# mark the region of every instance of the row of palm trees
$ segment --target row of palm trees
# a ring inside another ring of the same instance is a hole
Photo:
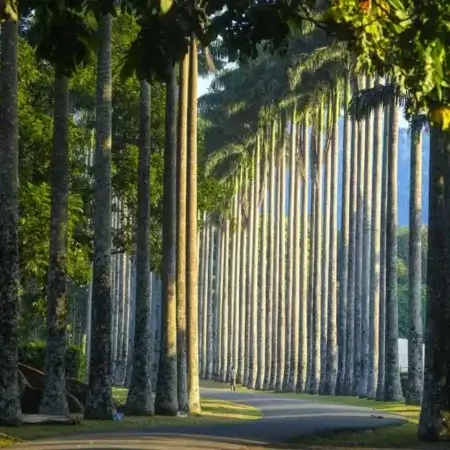
[[[231,207],[225,215],[205,217],[200,250],[200,348],[201,376],[226,380],[228,367],[236,367],[237,381],[251,388],[285,390],[314,393],[354,395],[392,402],[403,398],[398,355],[397,244],[397,176],[399,107],[394,84],[355,73],[348,55],[338,44],[329,42],[316,30],[293,41],[286,56],[278,59],[268,56],[222,75],[201,102],[202,111],[212,124],[206,141],[210,151],[210,171],[236,187]],[[409,291],[410,332],[408,346],[409,362],[406,401],[417,404],[421,402],[423,382],[421,273],[421,122],[416,118],[412,120]],[[341,201],[342,223],[338,224],[337,207]],[[343,164],[339,174],[338,155],[342,152]],[[342,197],[338,199],[338,182],[342,183]]]
[[[188,40],[189,51],[180,70],[186,81],[179,90],[180,102],[186,105],[177,111],[176,61],[168,58],[166,70],[166,143],[164,167],[163,244],[163,268],[161,282],[161,358],[156,380],[156,399],[152,398],[152,367],[147,363],[153,355],[150,301],[150,172],[151,138],[150,133],[151,85],[140,73],[139,150],[136,226],[136,283],[134,333],[130,387],[126,404],[129,414],[150,414],[154,412],[175,416],[179,410],[198,413],[200,409],[197,365],[197,317],[192,312],[197,310],[197,252],[189,249],[197,249],[197,103],[198,53],[196,37],[192,35]],[[89,389],[84,411],[86,418],[112,420],[115,407],[112,396],[112,353],[120,353],[119,345],[124,339],[113,342],[113,322],[116,317],[122,317],[122,328],[125,332],[127,320],[123,313],[114,311],[111,281],[112,271],[111,241],[113,224],[111,174],[112,118],[112,75],[111,52],[113,16],[106,10],[97,15],[97,81],[95,146],[93,162],[93,272],[90,314],[89,375]],[[0,370],[0,424],[16,424],[21,422],[20,394],[18,390],[18,333],[19,271],[17,226],[18,202],[17,166],[19,146],[17,104],[18,48],[19,17],[14,13],[7,16],[2,26],[1,40],[2,48],[1,86],[2,94],[1,114],[3,118],[1,134],[0,225],[0,321],[1,359],[5,361]],[[69,181],[69,79],[77,67],[65,68],[61,62],[52,59],[48,56],[55,69],[53,148],[51,168],[52,203],[48,296],[48,332],[45,383],[40,409],[43,414],[68,415],[64,363],[64,357],[67,338],[67,233]],[[87,18],[73,11],[47,10],[50,19],[61,12],[62,17],[55,17],[59,28],[63,19],[80,25]],[[177,177],[190,193],[183,211],[176,211]],[[186,296],[175,296],[175,284],[186,278]],[[186,245],[186,260],[180,262],[176,272],[177,247]],[[182,157],[187,158],[183,174],[175,168],[182,167],[176,160]],[[174,234],[178,228],[187,238],[185,243]],[[176,133],[177,120],[185,125],[182,133]],[[83,38],[82,33],[75,33],[74,39]],[[175,313],[184,309],[185,315]],[[177,154],[177,145],[183,150]],[[119,369],[121,379],[124,371]]]

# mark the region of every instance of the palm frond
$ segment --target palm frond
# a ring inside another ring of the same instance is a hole
[[[394,83],[384,85],[378,84],[371,88],[359,90],[353,96],[347,108],[347,113],[354,119],[359,121],[368,118],[372,112],[380,106],[385,107],[390,104],[393,100],[400,106],[407,106],[411,100],[410,96],[403,93],[398,85]]]

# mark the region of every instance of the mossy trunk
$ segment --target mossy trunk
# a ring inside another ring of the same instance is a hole
[[[302,132],[302,180],[303,184],[301,194],[301,239],[300,248],[301,252],[300,269],[300,328],[299,357],[298,374],[296,392],[306,392],[307,367],[308,361],[308,268],[309,246],[310,241],[309,236],[308,224],[309,220],[308,214],[309,182],[309,167],[310,145],[308,115],[305,115]]]
[[[338,369],[336,391],[336,395],[343,395],[345,391],[347,347],[347,299],[349,275],[349,242],[350,212],[351,205],[350,198],[351,146],[351,122],[348,114],[345,114],[343,132],[343,156],[342,179],[342,198],[341,202],[342,206],[341,221],[340,250],[339,291],[338,322]],[[344,87],[344,103],[345,113],[350,99],[350,87],[348,77]]]
[[[352,124],[351,140],[352,144],[351,149],[351,159],[350,163],[351,167],[350,175],[349,216],[349,240],[348,263],[347,303],[346,328],[346,349],[345,372],[345,379],[343,395],[353,395],[354,346],[355,332],[354,326],[355,312],[355,270],[356,248],[356,219],[357,207],[358,159],[357,157],[358,123],[354,120]]]
[[[385,401],[401,401],[403,397],[400,378],[400,374],[398,348],[398,309],[397,264],[397,236],[398,224],[397,220],[398,206],[397,172],[398,166],[398,121],[399,113],[397,105],[393,101],[390,107],[390,118],[388,164],[387,216],[386,237],[386,288],[387,292],[386,301],[386,323],[385,388],[384,397]]]
[[[54,117],[53,146],[51,162],[51,175],[52,197],[50,227],[50,253],[47,308],[47,339],[44,389],[39,408],[40,414],[69,415],[67,399],[65,365],[65,355],[67,335],[67,252],[68,218],[69,174],[69,81],[67,77],[56,74],[54,84]]]
[[[0,405],[0,425],[18,425],[22,420],[18,384],[18,323],[19,301],[18,291],[19,283],[18,224],[18,162],[19,158],[18,131],[18,97],[17,93],[18,73],[18,25],[16,20],[8,19],[2,24],[1,37],[1,76],[0,91],[1,95],[0,116],[1,120],[0,141],[0,343]]]
[[[164,160],[163,199],[162,277],[162,329],[161,350],[159,370],[156,387],[155,406],[155,413],[161,415],[176,416],[178,412],[177,387],[177,348],[176,301],[176,161],[177,157],[176,134],[176,81],[175,66],[173,62],[168,62],[167,69],[166,96],[165,147]]]
[[[358,395],[359,389],[359,385],[362,379],[361,363],[362,353],[362,315],[363,293],[363,257],[364,237],[363,233],[364,211],[364,195],[366,188],[364,176],[365,158],[365,137],[366,121],[364,120],[359,123],[358,129],[357,162],[357,192],[356,203],[357,201],[356,222],[355,267],[355,289],[354,312],[354,355],[353,376],[352,391],[353,395]],[[360,88],[365,88],[365,83],[361,83]]]
[[[188,102],[189,80],[189,54],[186,54],[179,66],[178,118],[177,149],[177,165],[176,169],[177,185],[177,215],[176,219],[177,223],[176,262],[177,322],[177,365],[178,374],[177,378],[178,406],[180,412],[188,413],[187,345],[186,300],[186,265],[187,219],[187,160]]]
[[[280,248],[279,261],[279,280],[278,303],[277,342],[277,351],[278,357],[277,372],[275,390],[279,392],[283,390],[283,384],[285,368],[286,321],[286,236],[285,215],[286,193],[286,182],[285,163],[286,157],[284,144],[283,145],[280,156],[279,175],[280,200],[278,204],[278,218],[280,230],[280,237],[279,244]],[[282,130],[281,135],[284,142],[284,134]],[[284,121],[280,126],[285,127]]]
[[[107,14],[100,17],[98,29],[98,35],[97,96],[97,108],[96,143],[94,163],[94,210],[93,217],[94,239],[93,283],[92,290],[92,318],[91,351],[89,382],[89,388],[84,413],[85,418],[90,419],[113,420],[113,404],[111,384],[111,334],[112,322],[111,317],[112,307],[111,284],[111,157],[112,122],[111,25],[111,15]]]
[[[337,299],[338,294],[337,277],[337,240],[338,236],[337,231],[337,210],[338,200],[337,196],[338,186],[338,167],[339,145],[339,122],[340,102],[339,93],[337,90],[334,95],[333,114],[333,137],[331,150],[330,179],[331,188],[330,197],[330,257],[328,273],[328,303],[327,344],[326,373],[324,389],[324,393],[328,395],[334,395],[336,390],[337,372]]]
[[[373,163],[372,186],[372,197],[371,213],[372,217],[371,238],[370,273],[370,293],[369,316],[369,359],[367,397],[375,400],[377,387],[378,371],[379,345],[379,325],[380,303],[380,282],[381,260],[381,205],[382,183],[383,141],[383,125],[382,108],[378,107],[375,112],[374,123],[374,150]]]
[[[427,321],[425,339],[426,343],[425,352],[425,364],[423,396],[418,432],[419,439],[426,441],[436,441],[440,436],[443,430],[442,414],[446,379],[446,366],[445,361],[447,356],[443,355],[448,345],[446,341],[448,325],[448,319],[445,313],[447,301],[446,297],[447,281],[446,250],[443,242],[449,242],[445,235],[446,228],[445,219],[445,187],[444,179],[447,161],[446,157],[449,151],[450,134],[432,127],[430,139],[430,163],[429,194],[430,198],[429,209],[428,232],[427,279],[427,302],[426,317]]]
[[[358,397],[367,397],[368,389],[369,367],[369,345],[370,297],[370,267],[371,245],[371,236],[372,218],[371,214],[372,196],[373,155],[373,135],[374,117],[372,113],[366,121],[364,149],[365,156],[364,167],[364,183],[365,187],[364,191],[363,212],[363,253],[362,276],[361,318],[361,377],[358,389]],[[370,88],[372,84],[371,78],[367,77],[367,82],[366,87]]]
[[[136,248],[136,302],[134,318],[134,341],[132,359],[132,366],[130,384],[126,404],[128,414],[139,415],[153,414],[153,404],[150,366],[149,362],[153,356],[150,347],[152,343],[150,327],[151,326],[150,305],[151,270],[150,263],[150,174],[151,132],[150,124],[151,116],[151,87],[147,81],[141,79],[140,84],[139,146],[138,181]]]
[[[423,361],[422,298],[422,266],[421,262],[422,254],[421,238],[422,214],[421,204],[422,196],[422,135],[416,124],[416,118],[413,117],[411,143],[411,170],[410,193],[409,226],[409,251],[408,266],[409,286],[409,323],[408,346],[408,386],[406,400],[408,404],[420,404],[422,400],[423,388]]]

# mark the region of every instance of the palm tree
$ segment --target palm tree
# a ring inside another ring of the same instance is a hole
[[[389,114],[390,114],[388,168],[388,173],[386,243],[386,288],[387,292],[386,305],[386,341],[385,390],[384,395],[385,401],[397,401],[403,399],[400,378],[398,347],[398,308],[397,285],[397,177],[398,152],[398,118],[399,114],[397,106],[395,102],[391,101]]]
[[[269,246],[267,256],[268,260],[267,275],[266,314],[266,334],[267,338],[265,363],[266,362],[264,387],[265,391],[271,388],[273,376],[272,368],[275,357],[273,353],[274,346],[273,342],[274,336],[274,331],[273,327],[275,314],[274,309],[274,283],[276,283],[274,275],[276,264],[276,248],[275,244],[276,226],[275,214],[276,202],[276,171],[275,156],[276,124],[273,119],[270,125],[270,154],[268,190],[269,194],[269,204],[268,242]]]
[[[319,392],[323,394],[325,390],[326,376],[327,346],[328,296],[328,277],[329,267],[330,245],[330,227],[331,213],[330,209],[331,181],[331,155],[332,149],[326,148],[324,168],[325,176],[324,182],[323,211],[325,219],[322,224],[323,236],[321,273],[322,271],[321,302],[321,340],[320,344],[321,364],[320,381]],[[330,105],[328,105],[327,120],[329,121],[333,114]]]
[[[149,299],[150,295],[151,276],[150,257],[150,170],[151,136],[150,124],[151,116],[151,86],[146,80],[140,80],[140,116],[139,120],[140,128],[138,183],[138,200],[136,246],[136,297],[134,342],[133,349],[131,379],[126,403],[127,413],[147,415],[153,413],[153,405],[151,375],[149,361],[152,357],[150,348],[151,336],[151,320]]]
[[[219,362],[219,381],[224,382],[226,381],[227,373],[230,363],[230,358],[231,342],[230,338],[231,334],[230,320],[233,311],[232,306],[232,301],[230,285],[232,279],[231,275],[234,269],[233,262],[233,253],[230,254],[230,220],[225,218],[224,245],[224,262],[223,275],[222,298],[222,305],[220,314],[222,315],[221,338],[221,359]],[[234,198],[233,203],[233,209],[235,208],[236,202]]]
[[[302,188],[301,179],[301,163],[298,150],[299,144],[302,137],[302,124],[296,124],[295,143],[296,148],[295,151],[292,175],[294,178],[293,194],[290,196],[293,201],[293,213],[294,217],[293,230],[294,237],[293,240],[294,252],[292,264],[293,266],[293,278],[292,291],[293,299],[292,312],[291,343],[291,368],[289,390],[295,392],[298,386],[299,364],[300,332],[301,321],[300,310],[301,294],[300,290],[301,250],[301,212],[300,201]]]
[[[313,279],[314,287],[312,301],[312,315],[311,313],[312,327],[311,329],[312,341],[311,376],[309,390],[310,394],[317,394],[319,390],[321,367],[320,345],[321,341],[321,299],[322,271],[321,273],[322,259],[322,191],[323,186],[322,179],[323,152],[322,148],[323,124],[323,104],[321,103],[318,113],[318,123],[316,137],[314,159],[314,176],[313,180],[314,198],[314,211],[315,221],[313,230],[314,234],[314,252]]]
[[[382,132],[383,125],[382,120],[382,107],[378,106],[375,111],[374,122],[374,145],[373,168],[372,191],[373,198],[372,203],[371,253],[370,270],[370,311],[369,334],[369,346],[370,350],[369,363],[369,370],[367,396],[370,399],[375,399],[377,386],[378,372],[379,344],[380,291],[381,259],[381,211],[382,177],[383,149]]]
[[[346,345],[345,378],[344,395],[353,395],[354,351],[355,333],[354,325],[355,321],[355,270],[356,248],[356,216],[358,171],[357,173],[358,165],[357,151],[358,145],[358,122],[353,121],[352,131],[352,135],[350,183],[350,197],[349,228],[348,281],[347,290]]]
[[[286,307],[285,303],[286,295],[286,235],[285,216],[286,194],[285,183],[286,185],[285,161],[286,157],[285,152],[285,130],[286,124],[282,121],[281,138],[282,140],[279,167],[279,177],[278,184],[280,192],[279,195],[280,200],[278,204],[278,216],[280,231],[279,245],[280,251],[279,258],[280,273],[278,299],[277,347],[278,355],[277,373],[275,389],[279,392],[283,390],[283,384],[285,368],[285,363],[286,319],[285,315]]]
[[[356,237],[355,270],[355,291],[354,314],[354,355],[353,378],[353,384],[352,389],[353,395],[358,395],[359,387],[362,376],[361,368],[362,346],[362,297],[363,293],[362,289],[363,281],[363,248],[364,244],[363,235],[364,203],[364,194],[365,190],[364,179],[365,155],[365,131],[366,127],[365,120],[360,120],[358,129],[357,166],[357,178],[358,182],[357,189]],[[361,79],[361,84],[364,89],[364,79]]]
[[[258,366],[258,288],[259,282],[258,277],[259,273],[258,268],[258,248],[259,226],[258,190],[260,189],[260,172],[261,150],[261,136],[259,132],[256,137],[256,146],[253,166],[254,178],[252,185],[252,195],[251,199],[252,205],[251,209],[252,219],[251,235],[252,243],[251,247],[252,253],[252,262],[250,266],[252,267],[251,288],[251,296],[249,297],[250,307],[248,316],[250,317],[249,342],[249,354],[248,358],[249,366],[248,387],[254,389],[256,385]]]
[[[373,113],[367,118],[365,127],[364,170],[364,183],[365,187],[364,191],[363,208],[363,235],[362,239],[363,245],[362,284],[361,311],[361,378],[358,389],[358,396],[363,397],[367,396],[368,387],[369,365],[369,324],[370,316],[369,312],[370,298],[370,273],[371,235],[372,219],[371,215],[372,195],[373,152]],[[366,87],[370,89],[371,85],[371,80],[368,76],[366,82]]]
[[[337,207],[338,169],[339,143],[339,122],[340,104],[339,91],[337,87],[334,93],[333,118],[333,138],[331,151],[331,161],[329,161],[330,181],[331,185],[330,200],[330,259],[328,277],[328,310],[327,341],[326,375],[324,389],[324,393],[330,395],[335,395],[337,376],[337,293]]]
[[[178,411],[177,388],[177,365],[176,342],[177,338],[176,319],[176,181],[176,160],[177,154],[176,137],[176,78],[174,61],[167,61],[166,106],[164,169],[163,194],[163,236],[162,287],[162,344],[159,371],[156,387],[155,406],[155,413],[165,415],[177,415]]]
[[[111,386],[111,312],[112,308],[111,287],[111,139],[112,117],[111,32],[111,13],[101,15],[98,26],[97,103],[96,143],[94,163],[94,211],[93,215],[94,245],[92,296],[92,314],[91,355],[89,377],[89,388],[84,413],[85,418],[94,419],[112,420],[114,407]]]
[[[308,242],[310,242],[308,228],[308,204],[309,182],[309,161],[310,149],[308,113],[306,113],[303,121],[302,140],[303,153],[302,156],[302,176],[303,186],[301,198],[301,208],[302,212],[301,229],[301,263],[300,267],[301,277],[300,329],[300,339],[299,352],[300,356],[299,365],[299,370],[296,389],[297,392],[306,392],[306,381],[308,358],[308,343],[309,339],[308,334],[308,252]]]
[[[187,230],[186,223],[187,181],[187,142],[188,98],[189,76],[189,54],[186,54],[181,60],[179,67],[179,75],[177,149],[177,162],[176,166],[177,182],[177,200],[176,204],[177,212],[177,236],[176,245],[177,249],[176,258],[177,328],[177,357],[178,407],[180,412],[184,413],[188,413],[187,364],[186,308],[186,234]]]
[[[198,327],[199,320],[198,315],[198,284],[197,223],[198,219],[197,204],[197,94],[198,73],[197,40],[194,34],[190,38],[189,61],[188,115],[187,179],[187,190],[188,194],[186,208],[186,224],[187,228],[186,235],[187,256],[186,263],[186,303],[187,325],[187,353],[188,387],[188,407],[191,414],[200,414],[199,372]]]
[[[410,196],[409,225],[409,265],[408,269],[409,283],[409,319],[410,326],[408,340],[408,386],[406,398],[408,404],[420,404],[422,399],[423,384],[422,313],[422,285],[421,281],[422,267],[421,260],[422,256],[421,239],[421,201],[422,191],[421,187],[422,177],[422,142],[419,118],[415,116],[412,120],[411,133],[411,167]]]
[[[261,159],[262,183],[261,194],[262,199],[261,206],[261,213],[260,248],[261,255],[260,258],[260,291],[258,301],[258,319],[259,323],[258,342],[258,369],[256,385],[256,389],[264,389],[266,376],[267,376],[266,357],[267,347],[266,343],[267,335],[266,329],[267,321],[266,298],[270,293],[268,287],[267,266],[267,248],[268,218],[266,188],[268,165],[268,152],[267,133],[266,133],[264,145],[264,153]]]
[[[441,244],[445,241],[445,219],[444,180],[446,161],[449,145],[448,134],[432,126],[430,136],[430,170],[429,191],[430,199],[429,210],[428,237],[427,284],[428,284],[426,341],[425,360],[425,372],[422,405],[418,430],[420,440],[433,441],[439,439],[442,431],[442,403],[435,400],[441,399],[443,386],[445,378],[445,366],[442,362],[442,349],[446,347],[445,336],[442,331],[448,326],[447,317],[443,312],[446,302],[446,284],[445,273],[442,269],[446,263],[445,247]]]
[[[69,145],[68,141],[69,97],[69,79],[61,73],[56,72],[54,86],[55,90],[54,95],[55,102],[54,111],[54,130],[52,160],[52,200],[50,234],[50,255],[48,293],[48,310],[47,327],[48,331],[46,355],[45,385],[39,408],[40,414],[51,414],[67,416],[69,412],[65,378],[65,356],[67,333],[67,279],[66,272],[69,178]]]
[[[380,244],[381,248],[380,257],[380,300],[379,323],[379,347],[378,374],[376,400],[382,401],[384,399],[385,385],[385,365],[386,331],[386,256],[387,250],[386,246],[387,224],[387,201],[388,179],[388,152],[390,136],[389,130],[390,118],[390,111],[385,107],[384,134],[382,165],[382,181],[381,204],[381,212],[380,219],[381,223],[380,230]]]
[[[288,219],[287,264],[287,272],[286,277],[287,281],[286,292],[286,316],[285,361],[285,370],[283,384],[283,390],[292,390],[291,372],[293,343],[292,339],[293,321],[293,306],[294,292],[293,288],[294,280],[294,260],[295,256],[294,223],[295,191],[295,181],[296,145],[297,147],[296,136],[297,121],[296,114],[296,106],[294,102],[290,123],[290,139],[289,162],[289,212]]]
[[[344,107],[343,150],[342,185],[342,200],[340,252],[341,256],[339,280],[339,300],[338,321],[339,325],[338,330],[338,370],[336,390],[336,394],[341,395],[345,393],[347,342],[346,338],[347,328],[347,298],[349,275],[349,241],[350,211],[350,184],[351,146],[350,133],[351,121],[347,109],[350,98],[350,85],[348,75],[344,85]]]
[[[0,112],[2,120],[2,127],[0,135],[0,278],[0,339],[2,343],[0,347],[0,359],[2,363],[0,382],[0,425],[15,425],[21,422],[21,407],[18,386],[18,313],[19,300],[18,293],[19,278],[18,231],[18,163],[19,153],[17,84],[18,80],[18,28],[17,17],[8,17],[2,25],[1,36],[1,73],[2,81],[0,89],[2,99]]]

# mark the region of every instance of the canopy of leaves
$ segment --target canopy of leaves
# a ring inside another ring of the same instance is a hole
[[[414,101],[410,104],[411,113],[416,113],[422,110],[431,112],[431,120],[442,123],[444,128],[450,127],[450,116],[447,110],[450,100],[450,86],[448,80],[448,75],[450,68],[450,56],[447,50],[450,44],[450,36],[448,28],[450,21],[450,3],[437,0],[424,1],[404,0],[336,0],[325,18],[325,23],[338,38],[350,42],[352,49],[356,51],[358,66],[363,66],[376,73],[391,75],[403,90],[411,94]]]

